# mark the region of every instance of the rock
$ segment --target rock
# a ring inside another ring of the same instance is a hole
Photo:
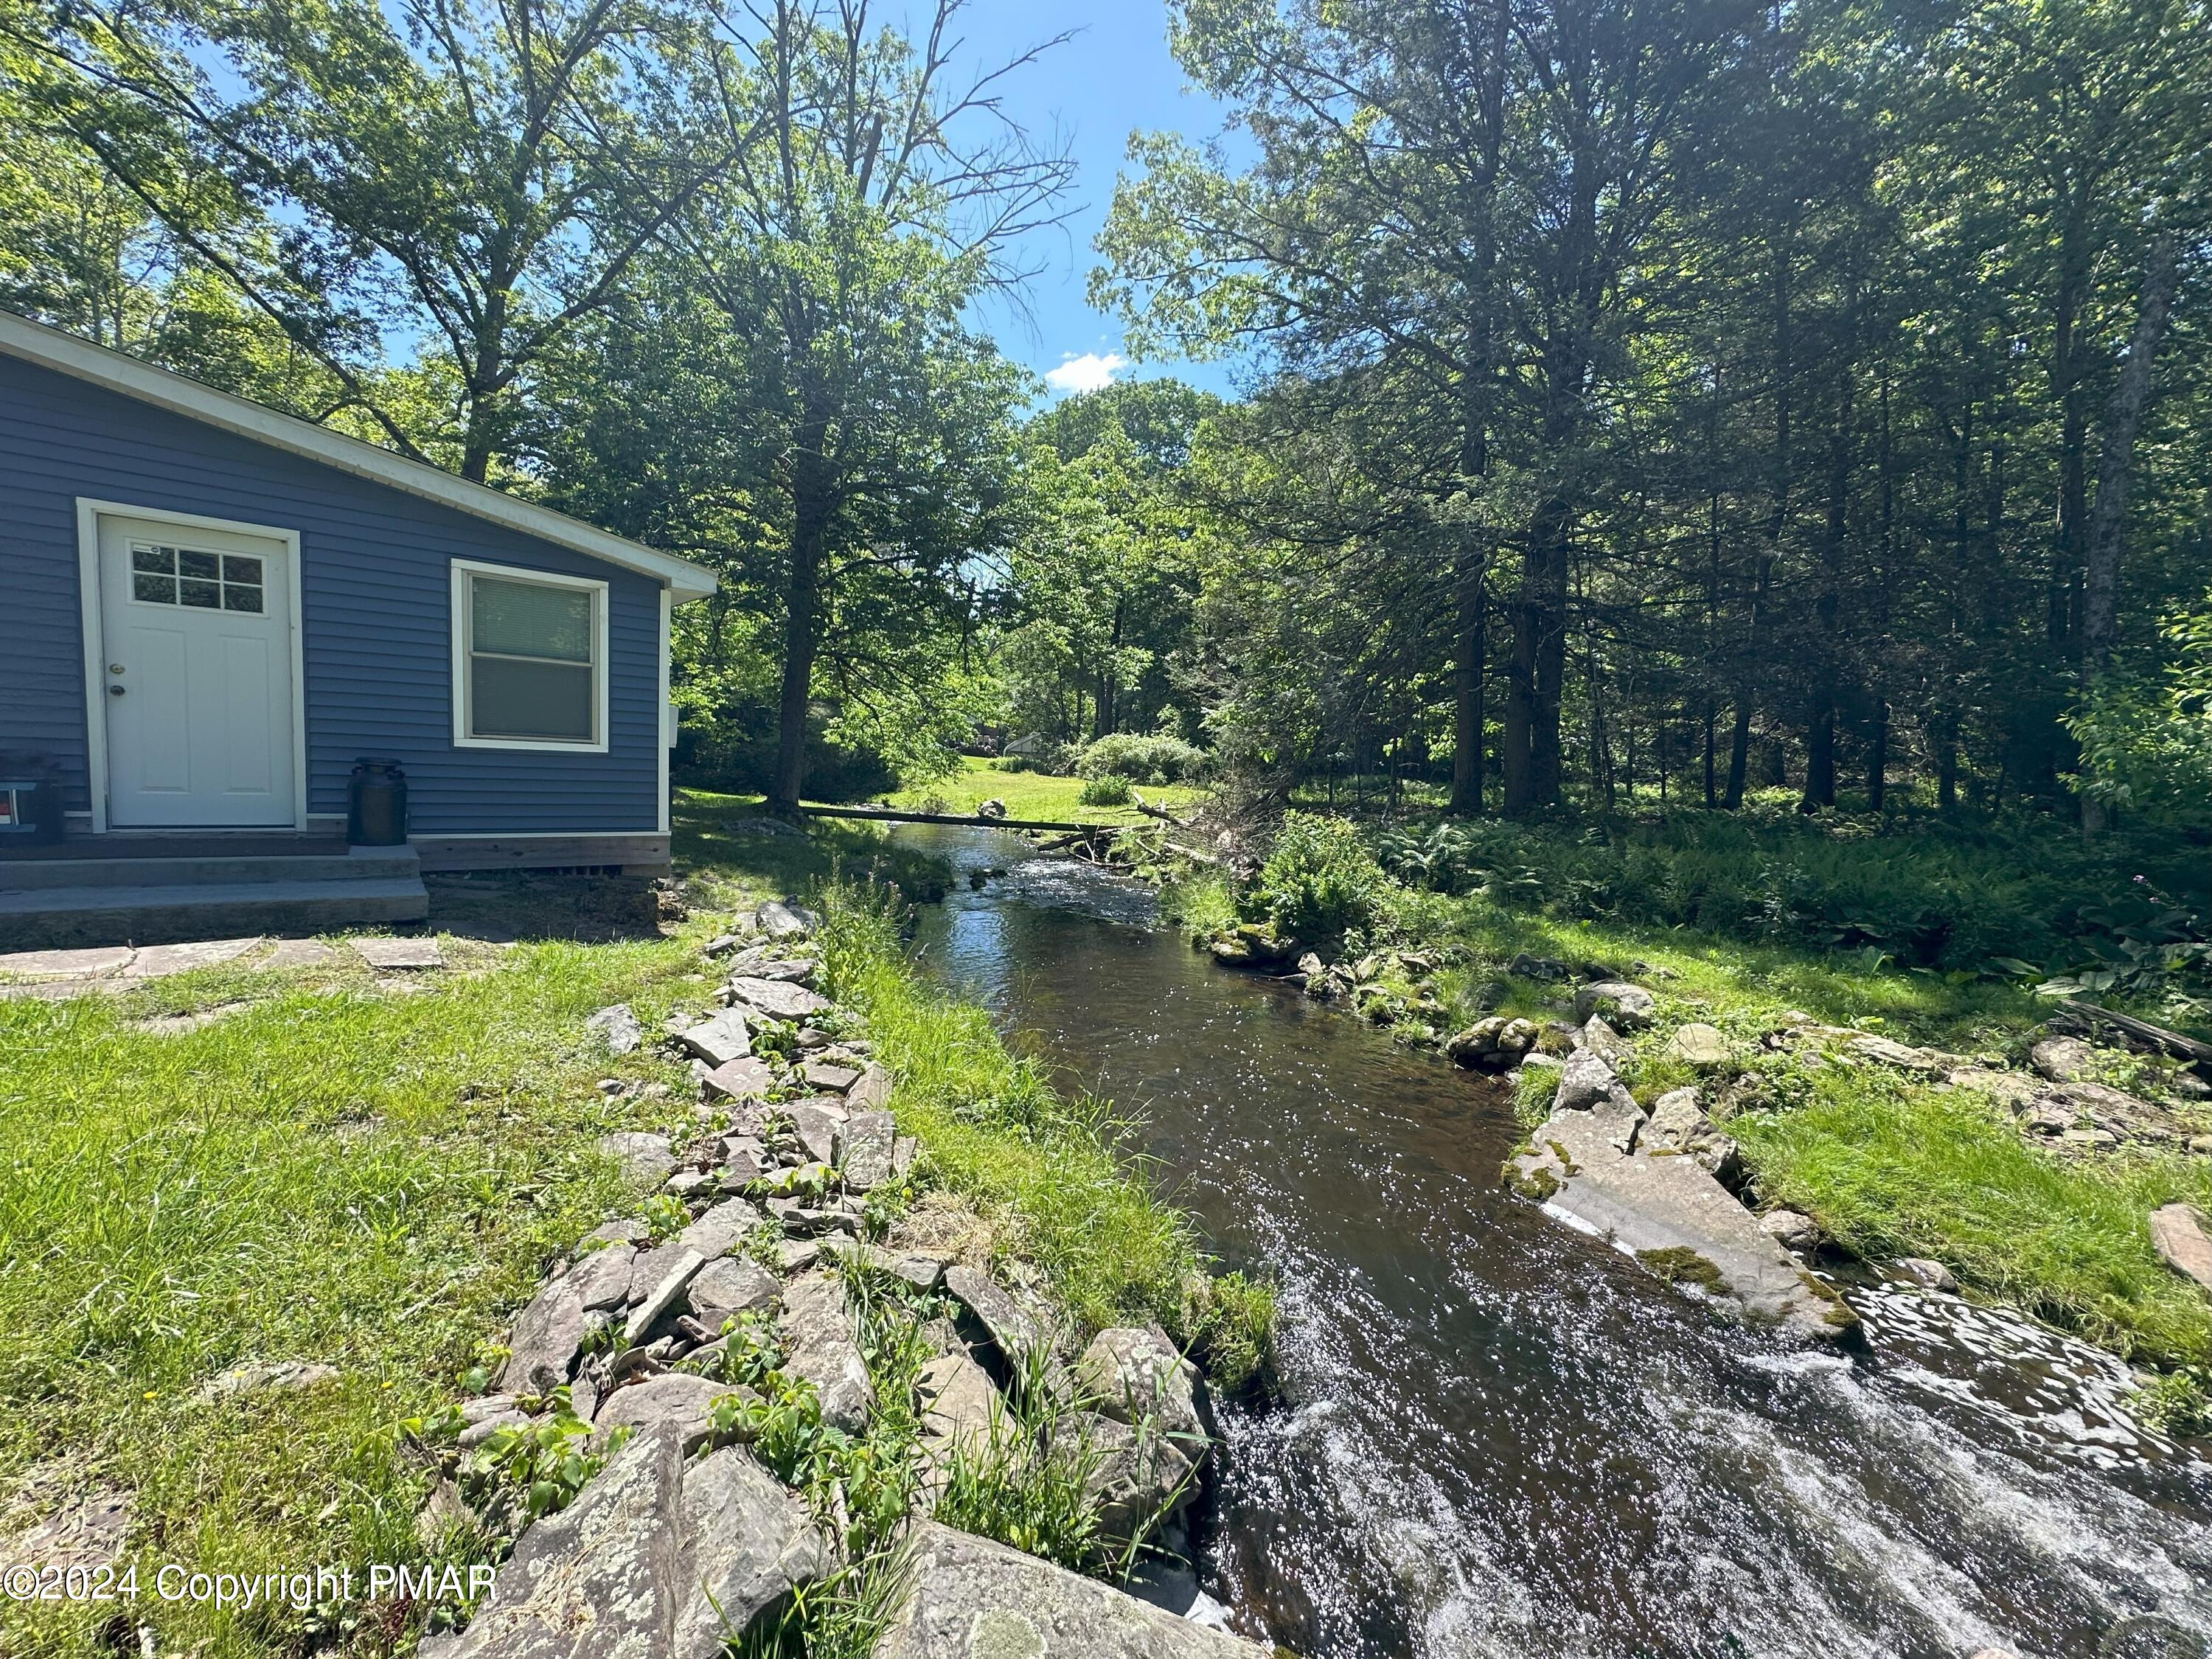
[[[948,1267],[945,1276],[945,1288],[978,1322],[1010,1366],[1018,1374],[1028,1354],[1048,1346],[1048,1334],[988,1273],[964,1265]]]
[[[852,1434],[860,1432],[873,1406],[872,1388],[838,1280],[828,1272],[815,1270],[804,1273],[787,1288],[780,1325],[790,1346],[784,1370],[814,1384],[820,1401],[823,1422]]]
[[[1516,1064],[1534,1046],[1539,1034],[1534,1025],[1524,1019],[1507,1019],[1492,1014],[1447,1038],[1443,1045],[1444,1054],[1460,1065],[1500,1071]]]
[[[1978,1092],[2014,1111],[2023,1109],[2033,1097],[2039,1090],[2035,1079],[2022,1073],[1978,1066],[1955,1067],[1946,1073],[1944,1079],[1949,1085]]]
[[[711,1262],[736,1250],[745,1233],[764,1218],[761,1209],[744,1199],[727,1199],[704,1212],[671,1242],[676,1251],[696,1253],[704,1261]]]
[[[2206,1218],[2202,1212],[2187,1204],[2171,1203],[2152,1212],[2149,1220],[2150,1237],[2154,1249],[2169,1267],[2191,1279],[2209,1291],[2212,1291],[2212,1237],[2208,1237]]]
[[[709,1100],[756,1100],[766,1098],[776,1085],[775,1075],[766,1061],[756,1056],[746,1055],[732,1059],[708,1072],[699,1081],[703,1097]]]
[[[1096,1413],[1077,1412],[1059,1417],[1054,1429],[1053,1453],[1087,1462],[1083,1490],[1098,1515],[1100,1536],[1114,1548],[1122,1548],[1182,1508],[1194,1491],[1194,1463],[1172,1440],[1155,1427],[1134,1425]]]
[[[844,1094],[861,1076],[860,1070],[822,1060],[807,1061],[801,1068],[801,1075],[809,1086],[830,1093]]]
[[[750,1054],[750,1024],[744,1010],[727,1008],[702,1021],[685,1028],[678,1034],[679,1042],[710,1067],[718,1068]]]
[[[1149,1421],[1196,1456],[1209,1437],[1202,1417],[1203,1384],[1197,1369],[1159,1333],[1135,1328],[1113,1328],[1099,1332],[1077,1362],[1074,1377],[1085,1395],[1096,1401],[1097,1412],[1122,1423],[1138,1425]]]
[[[840,1133],[843,1127],[843,1119],[821,1106],[803,1100],[787,1107],[798,1138],[811,1160],[824,1164],[835,1166]]]
[[[653,1326],[675,1310],[685,1293],[690,1280],[705,1262],[696,1251],[686,1249],[680,1251],[630,1313],[623,1332],[625,1342],[633,1348],[646,1341]],[[654,1252],[653,1258],[663,1253]]]
[[[900,1136],[894,1141],[892,1157],[892,1175],[894,1179],[903,1179],[914,1167],[920,1155],[920,1143],[918,1138],[911,1136]],[[2203,1150],[2212,1151],[2212,1145]]]
[[[685,1200],[710,1196],[718,1184],[714,1176],[696,1170],[679,1170],[664,1182],[664,1190],[672,1195]]]
[[[755,914],[755,926],[772,940],[787,940],[804,938],[820,926],[820,915],[791,901],[770,900],[757,905]]]
[[[1663,1052],[1667,1057],[1702,1069],[1726,1066],[1733,1056],[1725,1036],[1714,1025],[1694,1022],[1680,1026],[1669,1037]]]
[[[848,1111],[856,1114],[862,1111],[887,1109],[889,1104],[892,1081],[890,1073],[879,1065],[870,1063],[863,1068],[860,1079],[846,1090],[845,1099]]]
[[[686,1470],[678,1432],[657,1425],[633,1437],[570,1507],[526,1528],[498,1574],[492,1594],[464,1633],[423,1641],[422,1659],[719,1659],[731,1636],[828,1568],[826,1551],[803,1505],[740,1449],[727,1448]]]
[[[1008,816],[1008,809],[1003,799],[997,798],[989,798],[979,804],[975,811],[975,817],[1003,819]]]
[[[2076,1037],[2062,1036],[2044,1038],[2032,1046],[2028,1058],[2033,1070],[2053,1083],[2068,1083],[2090,1079],[2096,1051],[2091,1044]]]
[[[509,1354],[494,1378],[495,1386],[514,1393],[544,1394],[568,1381],[586,1329],[586,1313],[574,1287],[564,1280],[557,1280],[542,1288],[517,1319],[508,1339]]]
[[[944,1462],[957,1448],[975,1457],[992,1445],[994,1421],[1004,1413],[1000,1397],[988,1376],[963,1348],[925,1363],[916,1376],[921,1431],[933,1462]]]
[[[1943,1055],[1936,1051],[1914,1048],[1879,1035],[1862,1034],[1850,1038],[1847,1046],[1852,1052],[1896,1068],[1922,1073],[1933,1073],[1945,1069],[1953,1057]]]
[[[878,1643],[872,1659],[1267,1659],[1268,1649],[1176,1616],[1097,1580],[1087,1578],[1004,1546],[929,1522],[915,1530],[911,1593]]]
[[[729,981],[729,991],[737,1004],[781,1021],[799,1021],[833,1006],[827,999],[804,987],[782,981],[738,975]]]
[[[804,1272],[813,1266],[821,1254],[821,1246],[817,1241],[811,1239],[786,1239],[778,1245],[778,1271],[786,1275]]]
[[[1786,1209],[1776,1209],[1760,1216],[1758,1222],[1760,1229],[1786,1249],[1798,1254],[1808,1254],[1818,1248],[1820,1236],[1817,1225],[1808,1216]]]
[[[1605,1015],[1609,1025],[1620,1030],[1633,1031],[1649,1024],[1656,1010],[1656,1000],[1648,989],[1620,981],[1602,980],[1579,988],[1576,994],[1574,1007],[1577,1022],[1586,1024],[1593,1015]]]
[[[843,1178],[848,1191],[863,1194],[889,1183],[893,1175],[893,1158],[896,1140],[894,1121],[887,1111],[857,1112],[847,1121],[842,1132]]]
[[[1524,953],[1517,953],[1506,963],[1505,970],[1509,975],[1548,981],[1557,981],[1567,978],[1570,971],[1565,963],[1556,959],[1537,957]]]
[[[613,1244],[639,1244],[647,1238],[648,1230],[642,1221],[633,1218],[621,1218],[604,1223],[580,1238],[573,1254],[579,1258]]]
[[[1589,1049],[1577,1049],[1565,1059],[1553,1104],[1554,1112],[1587,1110],[1606,1103],[1623,1111],[1636,1111],[1635,1102],[1610,1066],[1603,1058]]]
[[[599,1010],[585,1020],[585,1029],[599,1034],[610,1052],[616,1054],[626,1054],[635,1050],[643,1040],[643,1030],[627,1002],[612,1005]]]
[[[719,1334],[726,1322],[742,1311],[771,1311],[778,1300],[778,1280],[758,1264],[744,1257],[724,1257],[707,1262],[695,1273],[684,1291],[690,1311],[710,1333]]]
[[[599,1152],[620,1162],[626,1177],[635,1184],[657,1186],[676,1170],[678,1162],[666,1135],[645,1132],[619,1131],[601,1137],[597,1145]]]
[[[357,936],[349,941],[356,954],[370,967],[381,970],[422,970],[444,967],[445,963],[437,939],[432,936],[414,937]]]
[[[226,1370],[202,1386],[193,1397],[205,1403],[248,1391],[287,1391],[304,1389],[337,1380],[342,1376],[336,1367],[322,1363],[299,1361],[252,1363]]]
[[[714,937],[701,946],[701,957],[711,960],[734,952],[744,942],[738,934],[725,933]]]
[[[1632,1046],[1613,1029],[1602,1015],[1593,1013],[1583,1024],[1577,1035],[1576,1042],[1578,1049],[1594,1054],[1611,1066],[1623,1064],[1633,1057]]]
[[[1905,1279],[1924,1288],[1942,1291],[1957,1291],[1958,1286],[1955,1278],[1943,1264],[1929,1258],[1907,1257],[1896,1259],[1890,1263],[1892,1270]]]
[[[707,1443],[710,1437],[709,1412],[713,1401],[734,1391],[731,1385],[684,1373],[670,1373],[618,1389],[601,1403],[594,1425],[600,1431],[627,1425],[642,1431],[665,1427],[678,1436],[684,1454],[688,1456]]]
[[[576,1295],[580,1306],[586,1310],[617,1307],[628,1300],[637,1250],[628,1243],[614,1243],[583,1256],[564,1281]]]
[[[2194,1136],[2187,1143],[2187,1148],[2191,1152],[2199,1154],[2212,1154],[2212,1134]]]
[[[1654,1153],[1663,1151],[1693,1158],[1725,1185],[1732,1183],[1740,1173],[1740,1153],[1736,1144],[1716,1127],[1700,1107],[1697,1089],[1685,1088],[1667,1092],[1654,1103],[1648,1122],[1639,1135],[1638,1146]]]

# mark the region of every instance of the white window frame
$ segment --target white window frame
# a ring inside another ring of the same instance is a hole
[[[457,748],[603,754],[608,752],[610,665],[608,653],[608,583],[605,580],[458,558],[452,561],[451,591],[453,744]],[[594,736],[591,741],[474,736],[470,732],[472,602],[471,583],[477,575],[589,593],[592,597],[592,699]]]

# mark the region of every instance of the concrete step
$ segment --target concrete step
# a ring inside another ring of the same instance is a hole
[[[145,944],[261,933],[301,935],[352,927],[419,922],[428,917],[428,896],[418,873],[369,878],[191,883],[125,887],[82,886],[0,891],[0,950],[58,948],[112,943]]]
[[[0,896],[46,890],[142,889],[210,885],[236,886],[278,882],[390,881],[418,876],[420,862],[411,847],[399,847],[348,853],[306,854],[266,854],[245,856],[181,856],[106,857],[0,863]]]

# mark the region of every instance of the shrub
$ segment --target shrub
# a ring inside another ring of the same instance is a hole
[[[1106,774],[1087,779],[1079,793],[1079,800],[1081,805],[1098,806],[1118,806],[1128,805],[1132,797],[1132,786],[1127,777],[1115,774]]]
[[[1083,750],[1074,769],[1085,779],[1118,775],[1152,786],[1201,781],[1210,767],[1210,757],[1196,746],[1174,736],[1115,733],[1099,738]]]
[[[1389,880],[1352,823],[1342,818],[1294,812],[1287,815],[1245,907],[1257,919],[1272,921],[1280,931],[1297,939],[1316,941],[1370,926],[1378,915]]]

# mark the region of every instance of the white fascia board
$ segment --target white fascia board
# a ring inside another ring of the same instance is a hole
[[[709,597],[719,586],[715,574],[701,565],[629,541],[559,513],[273,410],[0,310],[0,350],[135,399],[352,473],[661,581],[678,603]]]

